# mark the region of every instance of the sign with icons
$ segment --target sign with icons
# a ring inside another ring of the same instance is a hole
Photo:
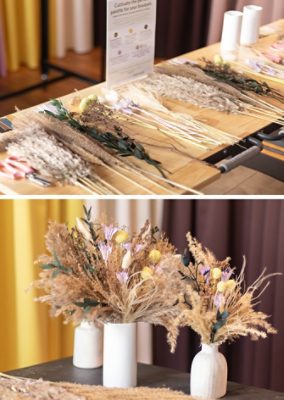
[[[106,67],[106,79],[108,88],[112,88],[117,85],[133,80],[146,75],[153,71],[155,52],[156,9],[157,7],[157,0],[107,0],[107,44]]]

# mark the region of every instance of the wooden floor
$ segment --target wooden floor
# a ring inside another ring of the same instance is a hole
[[[245,167],[238,167],[233,171],[221,177],[218,181],[213,183],[202,189],[205,194],[228,194],[232,195],[237,194],[244,195],[248,194],[265,195],[280,195],[284,194],[284,183],[278,181],[261,173]],[[6,100],[0,101],[0,117],[14,112],[15,108],[23,109],[69,93],[77,89],[78,90],[88,87],[89,83],[83,81],[76,78],[71,77],[40,89],[34,90],[19,96],[13,97]],[[96,49],[85,55],[77,55],[70,51],[65,58],[61,60],[50,60],[60,66],[97,80],[102,80],[102,53],[100,49]],[[32,70],[22,67],[19,71],[9,73],[7,77],[0,79],[0,93],[2,94],[22,89],[26,86],[35,84],[40,81],[40,72],[37,70]],[[51,72],[50,77],[55,77],[60,74],[56,72]]]

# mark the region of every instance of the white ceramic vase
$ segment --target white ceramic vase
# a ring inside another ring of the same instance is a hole
[[[246,46],[254,44],[258,41],[259,35],[259,31],[260,27],[263,8],[261,6],[253,5],[246,5],[243,10],[243,19],[241,33],[240,44]]]
[[[136,323],[132,323],[114,324],[108,323],[104,325],[104,340],[103,373],[103,386],[107,387],[126,388],[135,387],[137,384],[137,330]]]
[[[202,350],[194,357],[191,368],[190,385],[191,396],[203,399],[218,399],[222,397],[226,394],[227,386],[227,363],[225,357],[218,350],[218,346],[214,344],[206,345],[208,344],[202,344]]]
[[[242,17],[243,13],[242,12],[231,10],[233,11],[227,11],[224,15],[223,28],[221,41],[220,50],[222,57],[226,60],[232,60],[237,58],[238,46],[239,48],[242,22]]]
[[[98,327],[93,323],[84,321],[75,329],[74,344],[73,361],[73,365],[79,368],[83,368],[88,369],[97,368],[102,366],[103,358],[103,328]]]

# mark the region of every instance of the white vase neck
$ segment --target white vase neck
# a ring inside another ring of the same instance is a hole
[[[213,343],[209,344],[203,344],[202,342],[202,351],[204,351],[208,353],[217,353],[218,351],[219,346],[218,345]]]
[[[94,322],[83,320],[80,324],[80,328],[85,329],[90,329],[94,327],[95,326]]]

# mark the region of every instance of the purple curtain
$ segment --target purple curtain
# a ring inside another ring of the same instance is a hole
[[[181,253],[186,246],[185,233],[190,230],[203,244],[211,249],[218,258],[222,259],[228,256],[232,256],[232,265],[239,268],[242,264],[242,258],[245,254],[247,259],[246,281],[252,283],[266,265],[268,272],[284,272],[284,248],[283,244],[284,234],[284,201],[267,200],[262,201],[252,200],[232,201],[202,200],[194,201],[182,200],[165,202],[163,228],[171,240],[176,245]],[[222,350],[225,354],[228,362],[230,380],[242,383],[275,390],[284,391],[284,381],[283,377],[284,365],[284,321],[283,306],[284,302],[283,277],[272,278],[271,285],[264,295],[260,306],[263,311],[272,316],[271,321],[280,333],[254,343],[247,338],[243,338],[232,344],[223,346]],[[199,342],[198,336],[187,328],[183,329],[179,337],[177,349],[173,356],[169,352],[164,329],[157,326],[154,331],[154,362],[158,365],[189,371],[192,359],[198,350]]]

